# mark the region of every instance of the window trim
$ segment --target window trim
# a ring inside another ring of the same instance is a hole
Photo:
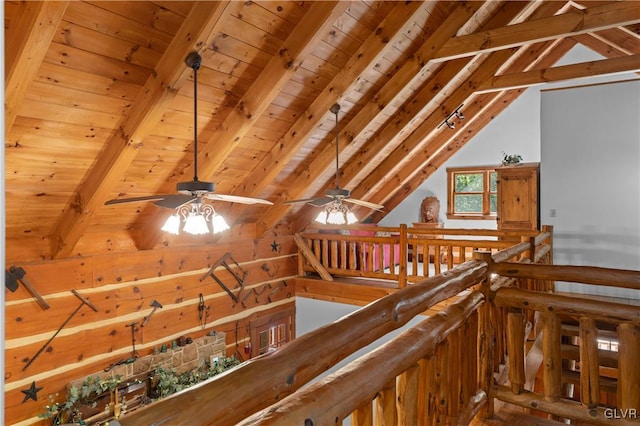
[[[497,173],[498,164],[493,166],[452,167],[446,169],[447,175],[447,218],[457,220],[497,220],[497,212],[492,213],[489,211],[490,207],[490,194],[497,194],[497,187],[495,192],[490,192],[490,177],[491,173]],[[483,199],[483,207],[488,206],[486,210],[478,214],[468,213],[462,214],[454,212],[455,175],[462,173],[476,174],[480,172],[483,173],[484,184]]]

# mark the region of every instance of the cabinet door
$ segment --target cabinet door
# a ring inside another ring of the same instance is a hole
[[[518,166],[501,167],[497,169],[498,177],[498,201],[497,224],[498,229],[538,229],[539,223],[538,192],[539,168],[537,164],[533,165],[527,165],[523,164]]]

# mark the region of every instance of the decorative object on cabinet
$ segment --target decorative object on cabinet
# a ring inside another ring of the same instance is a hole
[[[503,156],[502,163],[503,166],[508,165],[513,165],[521,163],[523,159],[521,155],[515,154],[507,154],[503,152],[502,151]]]

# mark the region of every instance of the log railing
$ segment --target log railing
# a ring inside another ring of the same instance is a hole
[[[491,297],[494,309],[507,312],[506,330],[501,334],[506,337],[509,386],[498,384],[490,394],[505,402],[544,412],[555,418],[567,418],[590,424],[619,425],[640,424],[640,310],[638,306],[596,299],[578,295],[565,295],[549,293],[543,285],[541,288],[513,287],[494,287]],[[500,263],[485,257],[489,267],[489,273],[512,279],[541,282],[566,281],[592,285],[601,285],[640,290],[640,272],[583,266],[546,265],[522,263]],[[541,317],[542,367],[542,390],[525,389],[525,337],[526,312],[535,312]],[[597,336],[613,335],[619,349],[616,355],[598,349]],[[565,342],[566,324],[575,324],[578,345],[573,347]],[[603,375],[603,371],[617,368],[617,374],[607,377]],[[615,397],[615,402],[606,397],[608,389]],[[567,367],[572,365],[579,365],[579,372]]]
[[[336,321],[302,336],[275,351],[248,361],[235,369],[122,417],[121,424],[191,424],[244,425],[290,424],[311,425],[339,424],[349,416],[353,425],[389,424],[393,425],[468,424],[474,416],[489,417],[494,415],[494,399],[547,413],[556,418],[570,418],[593,424],[639,424],[623,416],[637,415],[640,377],[639,310],[625,305],[552,294],[554,280],[572,281],[639,289],[640,272],[564,267],[536,263],[550,261],[549,235],[538,235],[497,253],[477,253],[472,260],[398,290]],[[602,405],[598,398],[597,360],[601,354],[593,348],[594,336],[604,322],[616,324],[621,349],[617,357],[607,357],[605,364],[617,366],[619,374],[617,381],[618,403],[615,407]],[[577,350],[581,358],[580,378],[582,402],[572,401],[563,395],[562,355],[571,352],[561,338],[562,323],[567,316],[578,319],[577,332],[588,345]],[[326,377],[318,379],[321,374],[354,352],[403,325],[433,305],[457,295],[454,302],[381,346]],[[529,390],[526,385],[524,359],[531,341],[539,336],[542,341],[543,390]],[[543,317],[542,325],[528,323],[529,312],[539,313],[531,318]]]
[[[531,249],[544,243],[550,244],[550,229],[523,231],[488,230],[484,229],[418,228],[401,225],[397,227],[374,227],[371,235],[351,234],[355,231],[371,230],[371,227],[353,226],[343,226],[334,228],[312,229],[296,236],[296,242],[299,248],[299,274],[318,273],[324,280],[332,280],[334,276],[359,277],[397,281],[400,288],[429,276],[436,275],[470,259],[474,251],[489,251],[494,253],[513,246],[515,241],[520,241]],[[534,243],[531,238],[543,238]]]
[[[443,300],[449,299],[487,280],[486,262],[471,260],[437,275],[400,289],[335,322],[303,335],[275,351],[245,362],[240,367],[128,414],[120,419],[122,425],[149,424],[192,424],[195,418],[199,424],[232,425],[263,409],[279,402],[351,354],[401,326]],[[340,406],[340,413],[352,413],[355,424],[365,424],[372,411],[396,424],[396,419],[406,419],[406,424],[415,424],[416,414],[449,421],[453,418],[470,419],[487,400],[486,393],[474,378],[479,365],[475,356],[477,343],[484,360],[490,353],[483,329],[478,327],[477,307],[484,304],[489,292],[487,283],[482,292],[473,291],[442,313],[406,333],[393,349],[378,350],[364,367],[351,367],[360,378],[385,370],[384,384],[367,380],[364,386],[346,383],[357,402]],[[516,258],[533,251],[529,244],[524,244],[517,250],[511,252],[510,258]],[[459,365],[458,374],[447,377],[449,365]],[[405,407],[398,412],[395,407],[396,395],[403,400]],[[418,396],[432,393],[430,399],[415,406]],[[378,395],[373,406],[367,402],[370,395]],[[376,362],[384,362],[373,370],[366,369]],[[392,360],[381,361],[395,352],[397,356]],[[295,424],[284,418],[280,424]],[[328,406],[318,409],[322,412],[328,411]]]

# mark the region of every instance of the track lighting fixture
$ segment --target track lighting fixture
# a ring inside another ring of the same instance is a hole
[[[438,129],[444,125],[445,125],[450,129],[455,129],[455,124],[452,120],[453,117],[457,118],[458,120],[462,120],[466,117],[464,115],[460,110],[464,104],[461,104],[459,107],[445,118],[445,120],[436,128]]]

